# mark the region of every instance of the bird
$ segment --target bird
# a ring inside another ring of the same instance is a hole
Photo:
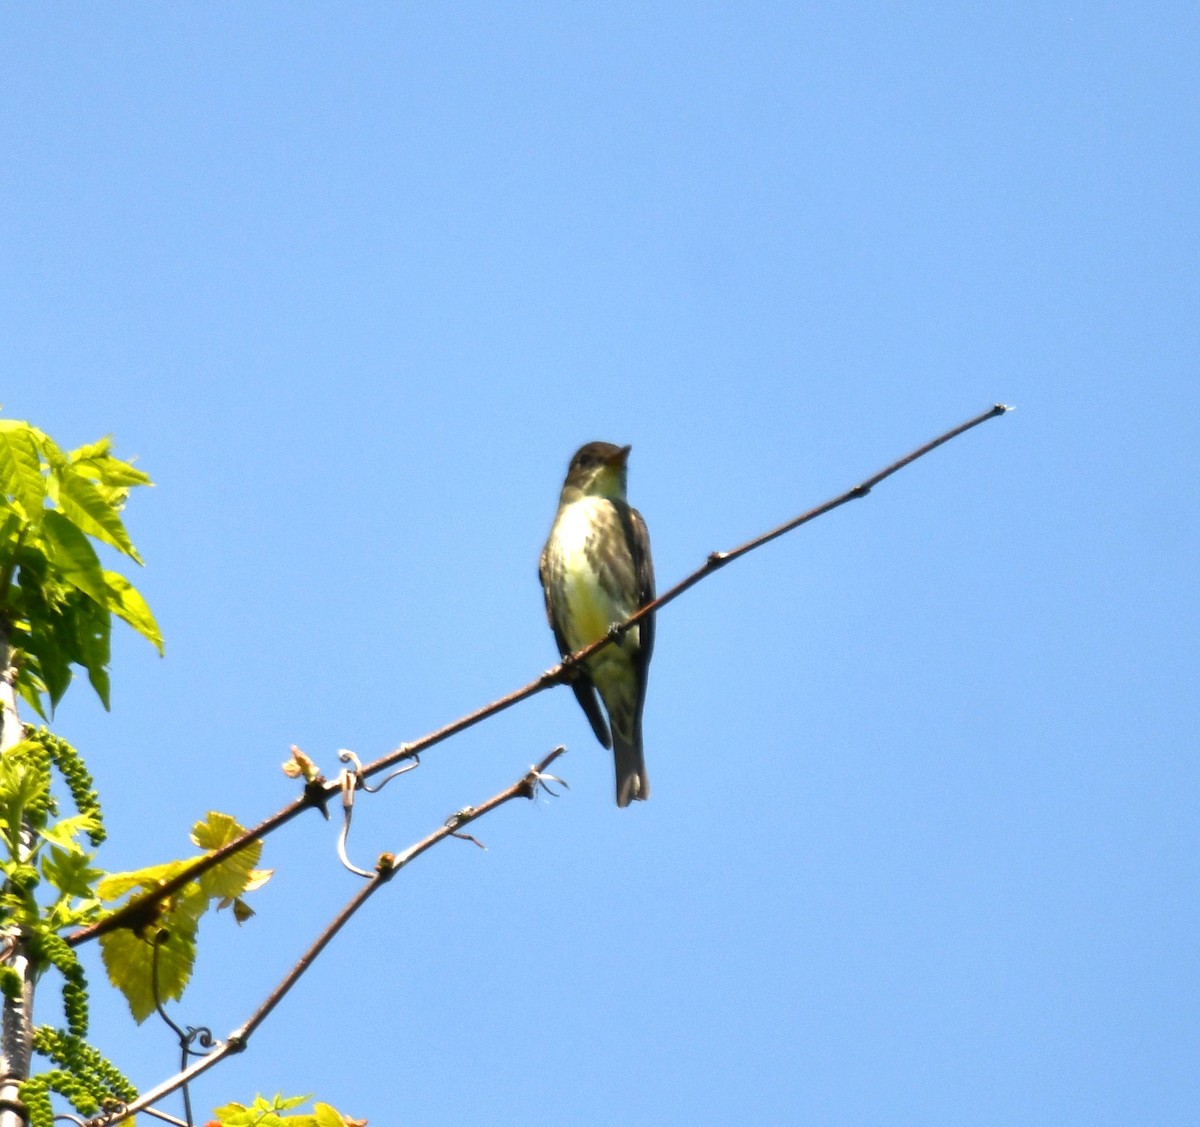
[[[581,447],[570,461],[553,524],[539,560],[539,576],[543,589],[547,616],[561,655],[569,655],[605,636],[612,625],[623,621],[656,597],[648,529],[642,515],[626,501],[627,460],[632,447],[592,441]],[[654,617],[650,613],[620,638],[597,652],[576,668],[569,682],[600,744],[614,752],[617,807],[649,798],[650,788],[643,755],[642,716],[654,638]],[[608,721],[599,708],[602,700]]]

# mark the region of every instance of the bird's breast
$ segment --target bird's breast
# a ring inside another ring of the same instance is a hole
[[[559,513],[551,535],[551,581],[554,587],[551,597],[562,630],[573,652],[602,637],[613,623],[622,621],[637,609],[636,591],[622,589],[625,585],[614,581],[614,574],[627,570],[629,551],[620,521],[611,502],[603,498],[585,498],[566,506]],[[626,638],[626,644],[637,645],[637,631],[635,627]]]

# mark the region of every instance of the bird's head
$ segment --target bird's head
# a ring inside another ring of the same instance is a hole
[[[621,447],[606,442],[592,442],[581,447],[571,459],[561,498],[564,503],[586,497],[604,497],[623,501],[626,496],[627,459],[631,449],[629,445]]]

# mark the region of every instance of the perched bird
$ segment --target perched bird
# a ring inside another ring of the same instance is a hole
[[[559,507],[538,565],[547,613],[561,655],[568,655],[605,636],[611,625],[622,621],[655,598],[653,569],[647,528],[640,514],[626,502],[627,459],[631,448],[596,441],[583,446],[572,458],[560,496]],[[630,629],[621,639],[600,650],[578,668],[571,686],[601,745],[614,751],[618,807],[649,797],[649,785],[644,762],[641,726],[649,663],[653,647],[654,623],[652,614]],[[600,710],[597,691],[608,715],[607,725]]]

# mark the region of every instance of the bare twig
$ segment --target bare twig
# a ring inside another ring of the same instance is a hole
[[[554,749],[517,781],[480,804],[457,812],[445,824],[399,854],[381,854],[372,878],[355,893],[247,1021],[209,1054],[143,1094],[113,1115],[102,1115],[89,1121],[89,1127],[104,1127],[121,1122],[187,1085],[227,1056],[245,1051],[251,1036],[289,992],[333,938],[375,892],[385,885],[403,868],[443,840],[457,836],[463,827],[516,798],[534,798],[550,765],[566,752],[561,746]]]
[[[895,461],[860,484],[773,529],[730,550],[711,553],[700,567],[624,621],[613,626],[605,637],[571,655],[524,686],[416,740],[399,747],[361,768],[361,778],[369,778],[407,760],[414,760],[424,751],[544,690],[564,681],[576,666],[615,641],[646,616],[667,605],[704,578],[738,558],[848,502],[867,496],[877,484],[940,446],[1010,409],[997,403],[988,410],[947,431]],[[259,840],[310,807],[322,810],[339,789],[338,783],[319,778],[309,783],[303,796],[245,834],[213,852],[200,857],[159,888],[145,892],[102,919],[65,937],[73,947],[117,928],[138,926],[151,918],[158,903],[251,842]]]

